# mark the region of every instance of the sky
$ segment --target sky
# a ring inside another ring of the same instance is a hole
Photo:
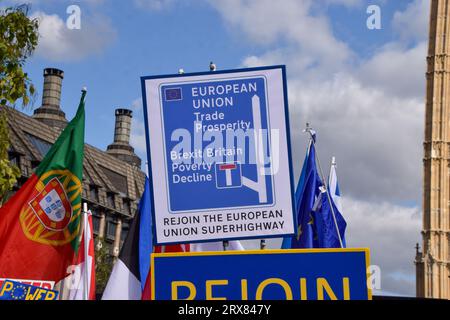
[[[104,150],[112,142],[114,127],[114,108],[131,108],[134,112],[131,142],[142,159],[146,159],[140,76],[176,73],[181,67],[187,72],[208,71],[210,61],[215,61],[219,70],[266,65],[285,64],[287,69],[289,105],[293,158],[296,179],[300,172],[308,138],[302,131],[308,121],[317,132],[317,150],[323,166],[327,167],[332,156],[336,156],[338,176],[347,226],[346,240],[349,247],[370,247],[372,264],[379,266],[381,271],[381,289],[374,293],[415,296],[414,244],[420,242],[421,212],[422,148],[424,125],[426,55],[428,30],[429,0],[223,0],[92,0],[76,1],[54,0],[27,0],[31,5],[30,15],[40,20],[40,41],[35,53],[24,66],[37,88],[38,95],[27,113],[40,106],[44,67],[55,67],[64,70],[62,107],[69,119],[74,115],[83,85],[88,87],[86,130],[86,142]],[[66,28],[67,8],[73,3],[81,8],[81,27],[78,31]],[[370,15],[366,12],[369,5],[378,5],[381,16],[381,29],[368,29],[366,22]],[[0,7],[24,2],[19,0],[0,0]],[[270,247],[279,246],[280,241],[270,241]],[[256,243],[246,242],[249,248]]]

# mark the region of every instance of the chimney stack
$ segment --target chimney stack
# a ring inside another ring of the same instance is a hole
[[[141,165],[141,160],[134,152],[134,148],[130,144],[131,123],[132,115],[132,111],[127,109],[120,108],[115,110],[115,121],[114,142],[107,147],[107,153],[108,153],[120,159],[133,165],[140,167]]]
[[[129,144],[131,129],[131,127],[132,111],[127,109],[116,109],[115,112],[116,122],[115,120],[114,142],[117,143]]]
[[[42,106],[35,110],[34,113],[33,118],[37,119],[50,126],[62,129],[67,125],[67,120],[64,113],[60,107],[61,90],[64,73],[63,71],[55,68],[46,68],[44,71],[44,81],[42,102]]]

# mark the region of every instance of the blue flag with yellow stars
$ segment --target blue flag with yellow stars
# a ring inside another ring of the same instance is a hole
[[[332,198],[328,200],[325,188],[321,187],[321,193],[317,199],[314,211],[314,215],[316,218],[315,222],[318,238],[318,248],[337,248],[346,247],[345,240],[345,236],[346,222],[342,215],[335,204]],[[333,207],[331,210],[330,201]]]
[[[316,155],[314,143],[311,143],[303,165],[302,171],[296,191],[295,196],[296,207],[298,223],[299,227],[298,228],[297,237],[285,238],[282,247],[283,249],[296,248],[312,248],[319,247],[316,225],[315,224],[315,216],[313,209],[316,198],[320,193],[319,187],[323,185],[318,173],[315,159]]]

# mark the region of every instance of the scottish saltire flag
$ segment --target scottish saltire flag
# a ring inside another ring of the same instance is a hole
[[[311,142],[303,166],[302,171],[296,191],[295,196],[296,207],[298,223],[298,232],[296,237],[289,238],[285,238],[283,242],[282,248],[311,248],[318,247],[318,242],[317,233],[315,225],[315,219],[313,209],[317,197],[320,193],[319,187],[323,185],[318,173],[315,159],[316,155],[314,143]]]
[[[339,229],[343,228],[340,234],[343,242],[343,247],[346,247],[345,237],[344,235],[346,224],[345,220],[342,215],[343,211],[339,186],[337,178],[336,167],[337,166],[335,157],[332,157],[332,161],[330,169],[328,188],[332,199],[337,210],[335,210],[337,216],[337,220],[341,220],[344,222],[338,225]]]
[[[329,186],[328,186],[330,194],[337,208],[341,213],[343,212],[342,208],[341,197],[339,186],[337,179],[336,168],[336,158],[332,156],[332,161],[330,169],[329,180]]]
[[[331,205],[326,192],[324,186],[320,187],[321,192],[319,195],[313,208],[315,220],[315,225],[317,232],[318,248],[338,248],[345,247],[345,241],[344,234],[345,236],[346,223],[340,212],[331,197]],[[330,209],[332,204],[333,208],[333,211]],[[342,246],[340,245],[342,240]]]

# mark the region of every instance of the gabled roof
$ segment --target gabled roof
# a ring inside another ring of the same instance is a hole
[[[83,166],[84,170],[83,175],[83,185],[93,185],[107,192],[118,194],[123,198],[129,199],[134,202],[134,209],[143,191],[145,179],[145,175],[140,168],[123,161],[89,144],[85,144],[85,154]],[[48,147],[55,142],[60,133],[59,129],[51,127],[17,110],[11,108],[7,108],[8,121],[10,128],[11,151],[26,157],[28,161],[37,163],[41,161],[45,155],[41,153]]]

